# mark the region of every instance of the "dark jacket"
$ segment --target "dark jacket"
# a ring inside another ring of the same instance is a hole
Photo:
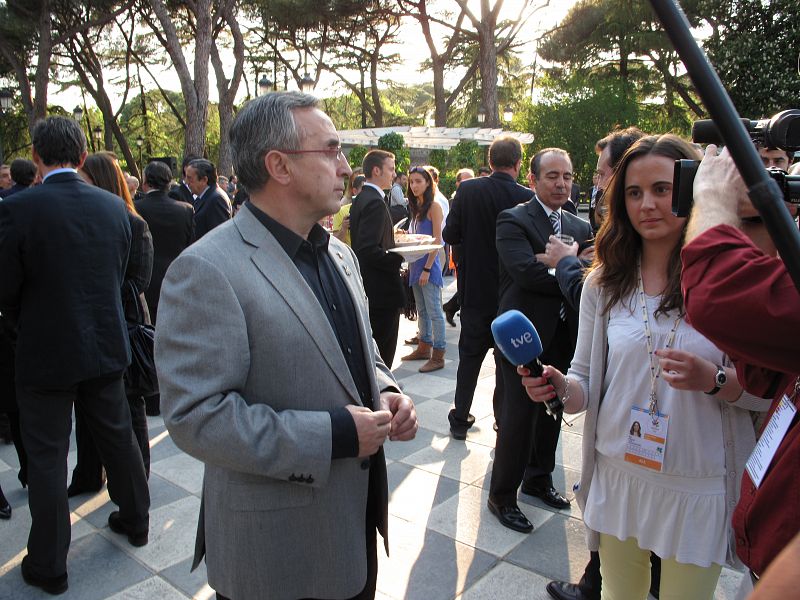
[[[129,212],[128,216],[132,234],[130,251],[122,288],[123,310],[127,322],[150,322],[147,303],[141,300],[142,294],[147,291],[150,284],[153,265],[153,242],[147,223],[144,219]],[[133,289],[139,296],[143,314],[138,314]]]
[[[29,186],[24,186],[20,184],[14,184],[12,187],[4,190],[0,190],[0,198],[6,198],[17,193],[25,190],[29,188]]]
[[[497,311],[498,261],[495,243],[497,217],[500,212],[530,199],[534,195],[531,190],[516,183],[510,174],[495,171],[491,176],[471,179],[462,182],[456,192],[443,233],[444,241],[452,245],[461,244],[459,261],[458,284],[462,307],[478,309],[487,314],[493,314]]]
[[[190,204],[194,204],[194,197],[191,191],[183,182],[179,182],[171,187],[168,193],[168,196],[178,201],[185,202]]]
[[[120,294],[131,241],[131,229],[125,204],[119,197],[86,183],[75,173],[60,173],[48,177],[43,184],[16,194],[0,202],[0,297],[0,310],[17,322],[16,375],[18,384],[60,387],[124,370],[130,361],[130,353]]]
[[[200,239],[209,231],[231,218],[232,211],[230,201],[225,194],[214,185],[206,190],[202,196],[195,199],[193,204],[195,211],[194,218],[195,240]]]
[[[559,319],[559,311],[564,298],[556,278],[548,273],[548,267],[536,260],[535,254],[545,252],[545,246],[553,230],[547,214],[535,197],[525,204],[517,206],[500,214],[497,221],[496,240],[500,266],[499,289],[499,313],[514,309],[519,310],[531,320],[540,336],[543,348],[547,350],[554,336]],[[591,238],[591,230],[588,223],[562,209],[561,214],[561,233],[571,235],[580,245]],[[573,348],[577,338],[578,312],[566,301],[565,306]]]
[[[153,324],[157,319],[157,310],[162,282],[167,269],[172,262],[194,239],[194,209],[189,203],[174,200],[164,192],[152,191],[136,204],[136,209],[149,226],[153,247],[153,264],[151,280],[145,295]]]
[[[400,275],[400,267],[403,261],[401,255],[387,251],[395,247],[390,213],[384,198],[375,188],[365,185],[362,190],[353,200],[350,215],[351,246],[357,256],[366,293],[371,307],[382,308],[400,308],[404,306],[405,291]]]

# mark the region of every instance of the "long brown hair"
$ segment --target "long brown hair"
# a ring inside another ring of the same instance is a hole
[[[126,181],[115,154],[107,151],[101,151],[87,156],[82,169],[91,179],[94,185],[112,193],[123,199],[129,212],[138,215],[131,197]]]
[[[595,246],[596,250],[593,268],[599,268],[597,284],[606,291],[607,301],[603,309],[606,314],[616,304],[633,293],[638,284],[638,272],[637,267],[642,251],[642,239],[634,228],[627,213],[625,201],[625,182],[627,169],[633,160],[650,154],[673,159],[701,159],[700,153],[684,140],[670,133],[658,136],[647,136],[640,139],[627,150],[616,166],[604,196],[608,212],[598,233]],[[671,252],[668,263],[667,284],[656,314],[677,310],[683,313],[683,299],[680,286],[681,272],[680,254],[686,224],[685,222],[680,240]]]
[[[409,172],[409,178],[411,174],[419,174],[425,179],[428,185],[424,191],[422,199],[418,199],[409,186],[409,200],[408,207],[411,218],[419,223],[423,221],[427,218],[429,210],[434,200],[434,182],[432,174],[424,167],[417,166],[412,168]]]

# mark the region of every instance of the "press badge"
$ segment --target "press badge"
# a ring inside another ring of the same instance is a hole
[[[792,404],[787,395],[784,395],[765,428],[746,464],[746,469],[753,484],[758,488],[763,480],[764,476],[788,430],[797,411],[796,407]]]
[[[649,410],[638,407],[632,407],[628,428],[628,440],[624,460],[643,467],[657,471],[662,471],[667,437],[669,417],[661,413],[657,413],[651,416]]]

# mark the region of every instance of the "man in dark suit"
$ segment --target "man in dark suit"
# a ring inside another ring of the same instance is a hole
[[[22,559],[22,575],[26,582],[55,595],[67,589],[66,562],[70,539],[70,513],[67,500],[66,471],[73,403],[81,406],[106,467],[111,498],[121,508],[108,516],[112,531],[126,534],[131,545],[147,544],[149,495],[142,457],[133,433],[121,375],[131,360],[120,292],[130,248],[131,230],[126,208],[121,198],[84,182],[76,172],[86,158],[86,141],[77,122],[63,117],[51,117],[36,124],[32,136],[33,156],[44,183],[0,201],[0,310],[18,323],[16,355],[16,381],[23,442],[28,455],[29,503],[32,521],[28,542],[28,555]]]
[[[505,136],[495,139],[489,149],[489,160],[493,171],[490,176],[465,180],[458,186],[443,234],[444,241],[451,245],[461,244],[458,277],[458,288],[461,301],[461,332],[459,342],[459,361],[455,397],[455,408],[449,412],[451,436],[462,441],[476,419],[469,413],[482,362],[487,352],[494,347],[490,326],[497,313],[498,260],[495,245],[495,223],[499,213],[531,198],[532,191],[516,183],[521,165],[522,147],[516,138]],[[495,395],[495,420],[498,416],[501,381],[497,377]]]
[[[36,177],[37,169],[35,164],[30,160],[18,158],[12,161],[10,169],[11,176],[14,185],[8,189],[0,190],[0,198],[5,198],[28,188],[32,185]]]
[[[185,182],[195,196],[193,204],[195,210],[194,217],[195,240],[202,238],[207,232],[231,218],[232,210],[230,201],[225,193],[218,188],[216,168],[213,163],[205,159],[195,159],[187,166]]]
[[[365,289],[369,302],[369,316],[373,335],[384,363],[391,368],[396,350],[400,312],[404,304],[405,291],[400,274],[400,267],[403,260],[400,255],[388,250],[395,247],[391,217],[385,191],[391,187],[395,172],[395,158],[392,153],[381,150],[372,150],[365,155],[361,165],[366,179],[361,191],[353,200],[350,216],[351,245],[358,258]]]
[[[536,153],[531,162],[528,180],[536,195],[528,202],[503,212],[497,219],[496,240],[500,266],[499,313],[516,308],[531,319],[540,336],[543,349],[541,360],[565,371],[569,367],[577,339],[578,313],[564,298],[555,277],[539,259],[545,252],[550,237],[555,234],[570,235],[579,246],[591,239],[591,229],[588,223],[561,208],[568,199],[572,177],[572,165],[566,150],[547,148]],[[570,502],[554,489],[551,475],[555,465],[555,452],[561,423],[546,413],[542,404],[532,403],[520,384],[516,368],[503,357],[500,362],[504,393],[490,487],[489,508],[504,526],[527,533],[534,528],[516,504],[517,491],[521,483],[523,493],[534,495],[553,508],[567,508]]]
[[[186,155],[183,160],[181,166],[181,178],[177,184],[172,185],[168,195],[176,200],[188,203],[193,205],[195,197],[192,191],[191,191],[186,183],[186,170],[189,164],[200,157],[192,155]]]
[[[153,161],[145,167],[143,189],[146,195],[136,203],[136,209],[148,224],[153,239],[154,257],[152,274],[149,286],[145,294],[152,323],[156,324],[158,304],[162,282],[167,269],[171,263],[194,239],[194,209],[190,204],[172,199],[167,193],[172,176],[169,166],[162,162]]]

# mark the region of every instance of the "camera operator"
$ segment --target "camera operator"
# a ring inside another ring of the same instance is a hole
[[[732,358],[740,381],[750,393],[774,399],[770,413],[770,424],[762,431],[763,459],[764,470],[750,469],[743,476],[740,498],[733,517],[737,554],[750,569],[753,581],[757,581],[775,557],[793,538],[800,528],[800,505],[796,500],[800,491],[796,468],[800,457],[800,427],[795,412],[800,403],[800,362],[797,358],[796,346],[800,337],[800,296],[747,195],[745,186],[727,150],[718,155],[716,146],[709,145],[694,181],[694,206],[682,254],[685,308],[693,326]]]

